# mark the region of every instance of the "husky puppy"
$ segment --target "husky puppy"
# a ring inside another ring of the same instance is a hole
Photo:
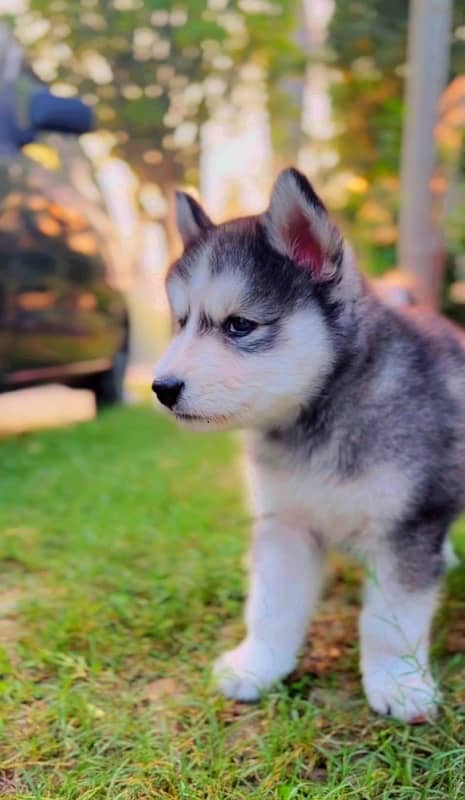
[[[227,697],[249,702],[292,671],[320,593],[327,549],[351,547],[363,561],[366,574],[363,611],[360,618],[361,670],[366,695],[373,711],[413,723],[431,718],[437,709],[438,693],[430,670],[428,652],[432,618],[437,604],[448,527],[465,505],[465,344],[459,330],[438,316],[416,309],[385,304],[372,291],[357,268],[351,252],[307,179],[293,168],[279,175],[264,215],[214,225],[196,201],[186,193],[177,195],[177,222],[185,251],[167,275],[167,292],[178,332],[156,368],[153,388],[160,402],[184,425],[197,429],[246,428],[256,526],[251,557],[251,585],[245,615],[248,634],[239,646],[221,656],[214,668],[217,683]]]

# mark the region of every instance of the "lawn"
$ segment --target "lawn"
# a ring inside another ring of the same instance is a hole
[[[169,798],[184,800],[303,800],[461,798],[465,797],[465,566],[450,573],[435,636],[435,667],[444,688],[444,707],[437,724],[413,728],[372,715],[365,704],[357,674],[356,616],[358,605],[357,568],[337,560],[298,675],[253,706],[241,706],[218,697],[210,685],[208,667],[215,655],[240,638],[244,584],[243,554],[247,543],[248,516],[241,498],[237,442],[231,437],[190,435],[176,430],[147,407],[108,411],[97,421],[68,430],[30,435],[2,442],[0,511],[2,584],[0,596],[0,798],[62,800]],[[456,531],[458,546],[465,552],[465,527]]]

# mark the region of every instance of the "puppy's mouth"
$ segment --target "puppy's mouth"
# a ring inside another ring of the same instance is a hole
[[[233,415],[200,415],[190,414],[174,411],[173,413],[177,421],[183,424],[190,426],[204,429],[210,427],[217,428],[229,425],[233,423],[234,419]]]
[[[174,411],[174,414],[177,420],[188,422],[206,422],[213,421],[214,417],[210,417],[183,413]]]

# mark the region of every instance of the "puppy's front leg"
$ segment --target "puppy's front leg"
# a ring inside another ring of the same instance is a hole
[[[295,667],[299,649],[304,639],[308,622],[320,592],[323,568],[323,551],[308,530],[279,519],[271,517],[260,522],[255,533],[251,561],[251,584],[245,617],[248,635],[239,646],[220,657],[213,667],[216,681],[223,693],[228,697],[244,701],[256,700],[262,692],[291,672]]]
[[[372,709],[381,714],[386,714],[407,722],[417,722],[431,719],[436,713],[438,694],[429,666],[429,646],[431,622],[437,604],[439,585],[436,561],[425,559],[426,547],[423,543],[423,550],[419,549],[415,558],[415,550],[408,558],[405,554],[402,560],[391,553],[378,554],[370,565],[365,585],[365,600],[360,622],[361,644],[361,669],[365,691]]]

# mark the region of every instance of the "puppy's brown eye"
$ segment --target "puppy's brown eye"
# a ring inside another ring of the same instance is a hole
[[[223,328],[226,334],[231,337],[238,338],[243,337],[248,335],[257,328],[257,323],[239,316],[230,316],[223,325]]]

